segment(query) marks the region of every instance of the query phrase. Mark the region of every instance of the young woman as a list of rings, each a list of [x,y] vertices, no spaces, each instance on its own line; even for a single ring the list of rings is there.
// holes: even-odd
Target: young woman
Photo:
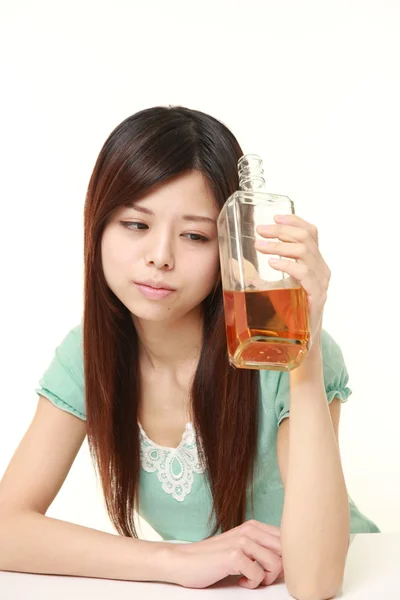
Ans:
[[[271,583],[284,574],[289,591],[298,598],[330,598],[341,585],[350,533],[380,531],[358,509],[346,491],[338,445],[340,406],[349,397],[348,375],[339,346],[321,326],[331,271],[320,254],[316,227],[296,216],[276,218],[276,225],[260,228],[259,251],[282,256],[273,267],[298,279],[307,292],[313,345],[302,364],[291,372],[238,370],[229,366],[226,345],[216,222],[222,204],[238,187],[237,160],[244,154],[232,133],[221,122],[204,113],[181,107],[153,107],[133,115],[118,125],[103,145],[90,180],[85,207],[84,242],[85,250],[84,312],[82,322],[65,336],[40,382],[37,412],[5,474],[0,487],[0,569],[149,581],[167,581],[190,587],[206,587],[231,574],[240,574],[239,585],[253,588]],[[86,434],[103,489],[108,513],[120,535],[113,535],[44,516],[65,478]],[[162,535],[164,543],[137,539],[134,508]],[[193,544],[167,544],[167,540],[189,541]]]

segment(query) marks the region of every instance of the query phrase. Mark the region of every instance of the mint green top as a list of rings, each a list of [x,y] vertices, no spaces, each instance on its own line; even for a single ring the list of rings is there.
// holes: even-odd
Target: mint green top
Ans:
[[[198,541],[210,535],[207,523],[211,511],[212,501],[204,472],[197,459],[196,437],[189,423],[177,449],[160,447],[152,442],[140,426],[141,462],[139,513],[164,539]],[[276,448],[278,427],[282,420],[289,416],[289,373],[276,371],[260,371],[259,418],[258,447],[255,466],[254,485],[254,512],[249,501],[246,519],[252,518],[280,527],[284,498],[284,493],[278,465]],[[85,420],[84,374],[82,344],[82,329],[80,324],[71,330],[56,349],[52,362],[41,378],[36,392],[46,397],[57,407]],[[351,394],[348,384],[348,375],[340,347],[324,329],[322,337],[322,344],[325,386],[328,404],[337,395],[344,403]],[[351,527],[351,533],[370,532],[380,532],[379,528],[361,512],[349,495]]]

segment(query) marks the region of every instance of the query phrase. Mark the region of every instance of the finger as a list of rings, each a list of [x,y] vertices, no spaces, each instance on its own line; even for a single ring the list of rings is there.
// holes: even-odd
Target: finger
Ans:
[[[320,253],[319,249],[315,245],[314,248],[308,248],[304,243],[293,243],[275,242],[264,240],[257,240],[255,243],[255,248],[264,254],[270,254],[276,256],[281,256],[287,258],[292,258],[301,261],[307,265],[312,272],[322,274],[317,276],[317,279],[321,280],[327,288],[330,277],[330,271],[328,267]]]
[[[269,262],[272,268],[276,269],[288,274],[301,283],[302,286],[309,295],[316,297],[322,290],[321,284],[317,278],[315,272],[311,270],[303,263],[282,259],[270,259]]]
[[[262,237],[269,238],[276,238],[285,242],[300,242],[305,243],[310,246],[318,246],[318,242],[308,230],[290,225],[280,225],[261,225],[257,226],[256,230]]]
[[[244,523],[226,532],[211,536],[200,541],[192,544],[185,545],[185,551],[189,553],[197,553],[200,551],[209,552],[210,544],[214,546],[225,546],[228,539],[232,547],[240,536],[246,536],[252,539],[259,544],[274,551],[276,554],[281,555],[280,528],[272,525],[266,524],[256,520],[249,520]]]
[[[284,580],[284,573],[283,566],[277,576],[273,573],[266,572],[263,580],[260,585],[263,586],[267,586],[279,580],[285,581]]]
[[[260,584],[260,586],[267,586],[271,585],[275,582],[280,579],[280,575],[279,574],[277,575],[274,573],[265,572],[265,575],[263,580]]]
[[[241,535],[239,539],[243,540],[239,543],[245,543],[246,539],[249,539],[257,544],[262,547],[274,552],[276,555],[281,556],[282,554],[280,537],[267,533],[261,528],[256,525],[248,525],[247,527],[243,527],[241,531]]]
[[[299,259],[316,264],[317,262],[317,256],[313,253],[313,249],[309,249],[304,243],[296,242],[287,243],[281,242],[276,242],[265,240],[257,240],[255,243],[255,249],[264,254],[272,254],[282,256],[289,258]],[[319,252],[317,248],[315,246],[315,251]]]
[[[281,556],[280,528],[272,525],[266,524],[256,520],[250,520],[226,532],[215,535],[195,543],[185,546],[185,551],[189,553],[197,553],[200,551],[209,552],[210,544],[214,546],[225,546],[228,538],[232,546],[234,545],[240,536],[247,536],[259,544],[274,551],[277,555]]]
[[[238,582],[241,587],[245,587],[250,589],[254,589],[258,587],[265,577],[265,572],[263,568],[258,564],[252,560],[242,552],[241,552],[234,569],[235,572],[231,574],[239,574],[243,575]]]
[[[318,230],[316,226],[303,219],[297,215],[293,214],[287,215],[275,215],[274,219],[277,223],[281,223],[295,226],[300,227],[304,229],[309,232],[311,236],[316,242],[318,245]]]
[[[277,537],[280,538],[281,532],[279,527],[264,523],[260,521],[254,519],[250,519],[243,524],[238,527],[248,526],[252,526],[253,525],[257,527],[266,533],[268,533]]]
[[[239,546],[249,558],[257,561],[257,562],[264,570],[269,572],[275,576],[276,579],[282,570],[282,557],[275,552],[255,542],[249,538],[243,538],[240,543]]]
[[[283,567],[277,576],[272,572],[265,572],[264,578],[259,585],[265,587],[263,586],[268,586],[274,583],[279,581],[284,582],[284,572]],[[248,581],[245,577],[239,578],[238,584],[242,587],[249,588]]]
[[[282,559],[273,552],[268,550],[248,539],[246,539],[240,546],[245,555],[250,559],[262,567],[263,573],[262,579],[256,583],[258,585],[263,584],[264,586],[274,582],[278,577],[282,570]],[[255,580],[247,581],[243,577],[238,583],[244,587],[254,587]]]

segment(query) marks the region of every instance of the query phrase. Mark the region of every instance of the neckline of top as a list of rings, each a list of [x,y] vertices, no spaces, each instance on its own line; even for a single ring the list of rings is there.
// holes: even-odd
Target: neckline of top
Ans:
[[[150,445],[161,450],[170,451],[178,451],[181,447],[187,440],[188,435],[194,436],[194,428],[192,422],[186,422],[185,429],[182,434],[180,442],[177,447],[172,447],[162,446],[158,444],[151,440],[144,430],[139,420],[138,424],[141,434]]]

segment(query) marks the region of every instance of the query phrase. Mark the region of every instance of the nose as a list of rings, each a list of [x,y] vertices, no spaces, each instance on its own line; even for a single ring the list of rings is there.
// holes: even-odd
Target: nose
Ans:
[[[149,266],[155,266],[157,269],[170,270],[174,268],[174,255],[170,236],[166,234],[158,234],[149,239],[149,246],[146,255],[146,264]]]

